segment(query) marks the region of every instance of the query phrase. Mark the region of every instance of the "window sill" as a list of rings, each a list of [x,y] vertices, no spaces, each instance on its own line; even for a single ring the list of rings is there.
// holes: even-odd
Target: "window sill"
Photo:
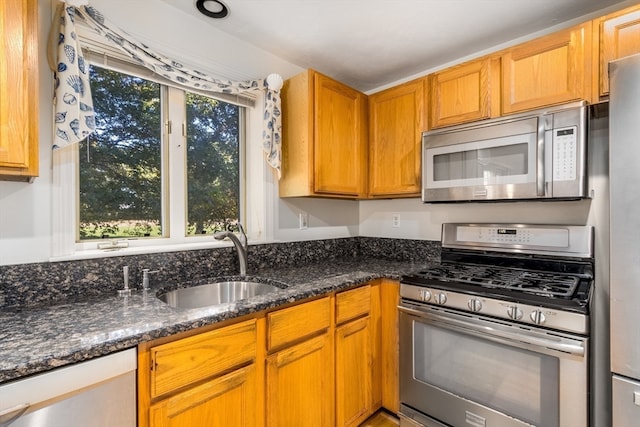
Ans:
[[[73,254],[69,255],[51,257],[48,261],[53,262],[82,260],[135,255],[142,255],[159,253],[221,248],[230,247],[234,245],[229,241],[216,241],[212,239],[214,241],[165,244],[131,247],[112,250],[97,250],[99,249],[77,251]],[[261,241],[250,241],[249,245],[261,244],[267,242]]]

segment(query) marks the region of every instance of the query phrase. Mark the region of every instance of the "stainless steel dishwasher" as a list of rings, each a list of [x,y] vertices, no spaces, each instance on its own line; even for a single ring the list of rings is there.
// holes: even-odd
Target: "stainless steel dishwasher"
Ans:
[[[0,385],[0,427],[136,427],[136,349],[130,349],[124,351],[61,368],[5,384]]]

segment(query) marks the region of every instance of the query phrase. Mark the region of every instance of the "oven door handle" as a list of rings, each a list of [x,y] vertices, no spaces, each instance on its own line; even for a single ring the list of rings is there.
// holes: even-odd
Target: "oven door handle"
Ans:
[[[521,346],[525,344],[584,357],[586,351],[584,341],[580,339],[571,339],[556,335],[553,335],[554,339],[537,336],[522,329],[517,332],[501,330],[497,325],[493,326],[488,322],[482,320],[482,325],[478,324],[474,324],[464,320],[456,318],[456,314],[447,312],[447,316],[410,308],[403,306],[397,306],[400,311],[420,318],[435,326],[464,333],[470,335],[498,342],[506,343],[512,346]]]

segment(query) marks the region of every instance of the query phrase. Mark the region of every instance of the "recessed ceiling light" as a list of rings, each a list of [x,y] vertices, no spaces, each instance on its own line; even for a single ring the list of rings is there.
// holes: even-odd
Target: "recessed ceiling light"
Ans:
[[[226,17],[228,15],[229,11],[228,7],[225,4],[218,0],[196,0],[196,6],[199,11],[206,16],[218,19]]]

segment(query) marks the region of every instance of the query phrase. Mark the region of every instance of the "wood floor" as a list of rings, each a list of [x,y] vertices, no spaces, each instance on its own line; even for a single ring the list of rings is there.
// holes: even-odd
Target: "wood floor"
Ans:
[[[399,427],[399,420],[393,416],[384,411],[379,411],[359,426],[362,427]]]

